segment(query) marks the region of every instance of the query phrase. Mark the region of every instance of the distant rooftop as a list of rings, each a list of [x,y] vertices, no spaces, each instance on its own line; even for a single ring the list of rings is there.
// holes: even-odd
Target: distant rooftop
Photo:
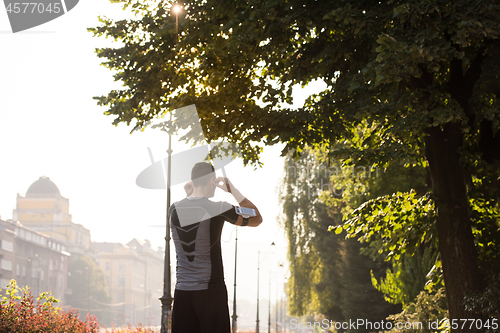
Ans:
[[[50,177],[42,176],[29,187],[26,194],[27,196],[41,194],[56,194],[60,195],[60,192],[58,188],[49,178]]]

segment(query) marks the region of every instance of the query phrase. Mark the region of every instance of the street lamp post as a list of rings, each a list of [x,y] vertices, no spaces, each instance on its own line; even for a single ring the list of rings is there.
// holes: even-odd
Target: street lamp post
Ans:
[[[288,309],[288,301],[287,303],[288,298],[286,292],[286,288],[287,280],[285,277],[285,282],[283,285],[284,298],[283,299],[283,332],[287,333],[286,332],[286,331],[288,312],[287,307]]]
[[[175,5],[173,9],[175,13],[176,19],[176,43],[178,39],[178,14],[180,11],[180,7],[177,5]]]
[[[167,180],[167,195],[166,228],[166,235],[165,240],[166,242],[164,264],[164,282],[163,295],[160,299],[162,304],[161,333],[166,333],[169,331],[168,324],[172,305],[171,286],[171,278],[170,255],[170,214],[169,212],[171,197],[170,187],[171,183],[171,157],[172,151],[171,146],[172,112],[170,114],[169,143],[167,153],[168,153]]]
[[[258,262],[257,281],[257,304],[256,323],[256,333],[259,333],[259,279],[260,261],[260,251],[258,251]]]
[[[284,282],[283,285],[283,290],[285,294],[285,297],[282,296],[281,300],[282,316],[282,332],[284,332],[286,333],[286,312],[287,314],[286,305],[286,299],[285,301],[286,293],[286,282]]]
[[[171,275],[170,252],[170,215],[169,210],[171,202],[171,193],[170,189],[171,185],[171,159],[172,151],[171,147],[172,135],[172,113],[170,113],[169,132],[169,141],[167,153],[168,153],[167,180],[167,196],[166,219],[166,235],[165,240],[166,244],[165,248],[164,269],[164,282],[163,295],[160,299],[162,304],[161,333],[167,333],[169,330],[169,320],[172,307],[171,284]],[[176,5],[172,8],[176,16],[176,41],[177,43],[178,29],[178,14],[180,11],[180,7]]]
[[[281,271],[271,271],[270,269],[269,274],[269,298],[268,319],[268,333],[272,332],[271,331],[271,293],[272,275],[273,273],[278,274],[276,273],[281,273]],[[276,326],[276,333],[278,330],[277,326],[278,327],[277,323],[278,317],[278,304],[277,306],[278,298],[278,293],[279,289],[277,284],[276,291],[276,316],[275,320]],[[284,264],[279,263],[278,268],[282,269],[283,265]]]
[[[35,254],[35,258],[37,263],[36,267],[37,269],[37,289],[36,293],[39,294],[40,294],[40,289],[39,291],[40,285],[40,259],[38,258],[38,254]]]
[[[90,285],[89,272],[89,268],[87,265],[85,268],[86,272],[87,292],[87,315],[89,314],[89,310],[90,296],[89,292],[90,290]]]
[[[282,311],[282,331],[285,332],[285,310],[284,306],[283,295],[281,299]]]
[[[271,333],[271,271],[269,271],[269,292],[268,309],[268,333]]]
[[[238,241],[237,234],[238,228],[236,228],[235,247],[235,259],[234,278],[234,282],[233,305],[232,324],[232,333],[236,333],[237,329],[237,323],[236,304],[236,286],[237,286],[236,282],[236,278],[237,268],[236,270],[237,262],[237,239]]]
[[[277,282],[276,287],[276,301],[275,305],[276,309],[275,323],[275,327],[276,333],[278,333],[278,322],[279,314],[278,312],[279,308],[278,303],[279,295],[278,297],[279,286]]]
[[[259,315],[259,287],[260,269],[260,251],[258,251],[258,260],[257,279],[257,304],[256,323],[256,333],[259,333],[259,322],[260,324]],[[271,248],[274,249],[275,243],[273,242],[272,241]]]

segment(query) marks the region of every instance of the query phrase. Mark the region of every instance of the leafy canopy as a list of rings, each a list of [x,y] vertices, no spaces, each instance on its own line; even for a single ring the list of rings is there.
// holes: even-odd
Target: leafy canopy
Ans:
[[[239,144],[246,162],[257,162],[262,144],[287,143],[284,153],[294,148],[298,154],[305,144],[332,143],[347,140],[354,144],[345,152],[344,157],[386,161],[397,159],[411,164],[422,160],[422,130],[430,126],[440,126],[452,122],[460,124],[469,141],[477,147],[481,120],[489,120],[493,134],[499,129],[498,104],[500,63],[498,37],[500,30],[500,6],[497,1],[460,0],[456,1],[420,0],[404,1],[373,1],[255,0],[241,1],[227,0],[183,1],[176,40],[175,15],[171,10],[172,1],[145,3],[135,0],[123,0],[120,4],[135,11],[138,19],[117,21],[101,17],[102,26],[88,29],[96,36],[106,36],[122,43],[122,47],[97,49],[97,56],[106,59],[104,65],[115,71],[115,79],[123,82],[125,88],[111,91],[105,96],[96,97],[99,105],[109,107],[105,114],[113,116],[115,125],[122,122],[143,128],[148,120],[182,106],[196,104],[208,140],[224,139]],[[293,110],[286,106],[292,99],[292,85],[297,84],[306,85],[317,78],[328,84],[324,91],[308,99],[301,109]],[[465,110],[460,91],[463,87],[473,91],[474,107]],[[365,129],[363,136],[358,135],[359,129]]]

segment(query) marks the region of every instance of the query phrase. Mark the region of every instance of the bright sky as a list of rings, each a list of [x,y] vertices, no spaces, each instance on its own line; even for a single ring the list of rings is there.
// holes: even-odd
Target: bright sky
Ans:
[[[129,135],[131,128],[124,125],[112,127],[112,117],[102,115],[106,108],[98,107],[92,96],[106,95],[111,89],[121,89],[121,84],[113,81],[112,72],[100,65],[101,60],[93,53],[96,47],[113,46],[109,40],[94,38],[85,28],[99,26],[97,15],[104,15],[114,19],[126,17],[119,5],[103,0],[87,0],[79,2],[73,10],[55,20],[23,32],[12,34],[4,6],[0,8],[0,111],[0,217],[5,220],[12,218],[17,193],[24,196],[29,186],[41,176],[48,176],[59,188],[62,195],[70,200],[70,212],[74,221],[89,229],[93,241],[126,243],[132,239],[149,239],[154,247],[164,246],[165,227],[149,227],[165,224],[166,190],[144,190],[135,184],[136,176],[151,163],[147,147],[151,148],[155,160],[164,159],[169,139],[166,133],[151,129]],[[282,146],[266,147],[262,159],[264,167],[256,171],[250,166],[246,167],[239,161],[232,162],[226,169],[228,176],[236,187],[258,207],[264,218],[263,224],[257,228],[238,228],[238,286],[238,298],[252,301],[256,299],[257,251],[270,251],[271,241],[277,245],[274,255],[262,255],[261,266],[261,298],[268,294],[269,271],[277,271],[277,263],[286,261],[286,240],[277,220],[280,210],[276,189],[283,174],[283,158],[279,157]],[[232,299],[235,227],[227,224],[222,235],[226,283]],[[177,201],[185,196],[181,184],[172,188],[172,200]],[[235,204],[233,197],[217,190],[214,200],[225,200]],[[295,105],[300,105],[311,90],[307,89],[296,96]],[[177,142],[174,137],[173,147],[174,153],[190,148]],[[175,270],[175,252],[172,246],[172,266]],[[273,283],[284,279],[273,273]]]

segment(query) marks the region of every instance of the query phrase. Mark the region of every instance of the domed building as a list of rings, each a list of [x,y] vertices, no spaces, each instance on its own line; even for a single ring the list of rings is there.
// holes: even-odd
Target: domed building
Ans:
[[[57,186],[51,181],[49,177],[43,176],[42,176],[29,187],[27,191],[27,196],[35,196],[40,195],[44,196],[48,195],[50,196],[55,194],[56,195],[60,195],[60,192]]]
[[[16,208],[13,212],[13,220],[19,221],[25,226],[65,242],[68,250],[73,256],[85,255],[95,257],[90,253],[91,243],[90,231],[79,224],[72,222],[72,217],[69,213],[69,200],[61,195],[60,191],[56,184],[48,177],[42,176],[28,187],[25,198],[17,193]]]

